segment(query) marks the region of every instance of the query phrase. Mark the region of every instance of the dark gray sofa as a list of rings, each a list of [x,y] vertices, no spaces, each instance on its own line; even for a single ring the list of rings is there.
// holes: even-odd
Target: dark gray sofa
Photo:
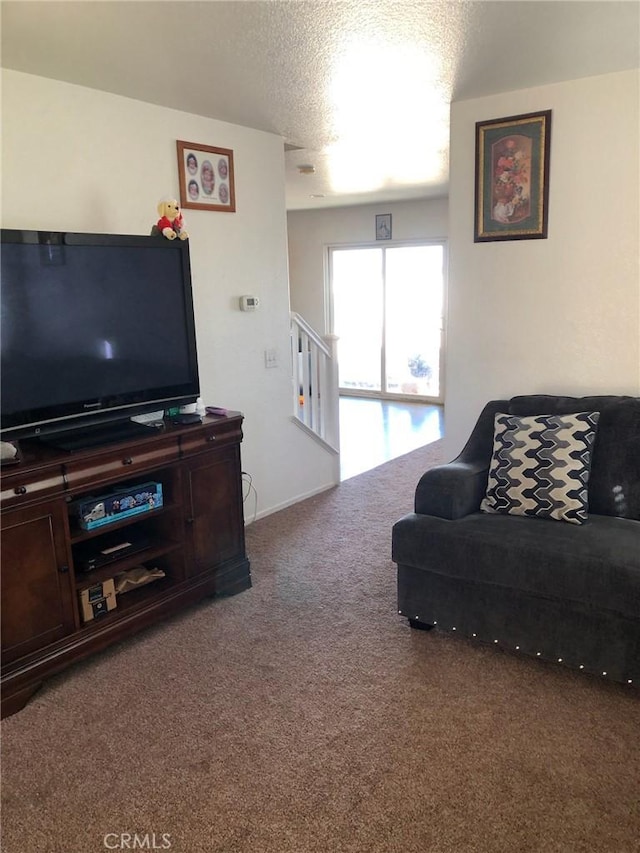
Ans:
[[[624,683],[640,686],[640,398],[612,396],[574,398],[533,394],[487,403],[463,451],[453,462],[426,471],[416,487],[414,512],[397,521],[392,530],[392,556],[398,567],[398,610],[414,628],[442,628],[513,651],[554,661]],[[494,415],[501,412],[519,416],[600,411],[588,485],[589,515],[584,524],[480,511],[493,449]]]

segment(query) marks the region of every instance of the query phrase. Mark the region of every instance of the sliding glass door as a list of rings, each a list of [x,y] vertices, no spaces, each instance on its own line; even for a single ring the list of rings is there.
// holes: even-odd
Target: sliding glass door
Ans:
[[[442,343],[444,292],[444,243],[382,247],[336,248],[330,250],[330,282],[333,330],[338,337],[339,381],[341,392],[380,397],[399,397],[442,401]]]

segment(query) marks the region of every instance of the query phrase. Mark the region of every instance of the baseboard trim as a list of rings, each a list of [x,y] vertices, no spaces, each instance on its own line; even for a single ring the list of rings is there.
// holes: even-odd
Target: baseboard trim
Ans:
[[[329,483],[303,494],[299,495],[279,504],[261,511],[256,514],[251,520],[245,520],[245,527],[248,527],[256,521],[280,511],[300,502],[306,500],[324,492],[337,487],[338,483]]]

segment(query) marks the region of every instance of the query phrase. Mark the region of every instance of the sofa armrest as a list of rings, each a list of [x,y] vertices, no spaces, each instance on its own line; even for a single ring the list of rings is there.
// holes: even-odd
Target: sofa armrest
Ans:
[[[415,513],[434,516],[451,520],[463,517],[479,510],[480,504],[486,491],[488,475],[488,462],[465,462],[455,461],[432,468],[423,474],[417,486],[415,496]]]
[[[415,494],[415,513],[425,515],[430,515],[447,519],[456,519],[477,511],[486,492],[488,473],[492,452],[495,413],[508,411],[508,400],[492,400],[485,405],[466,444],[460,454],[449,463],[432,468],[423,475],[418,484]]]

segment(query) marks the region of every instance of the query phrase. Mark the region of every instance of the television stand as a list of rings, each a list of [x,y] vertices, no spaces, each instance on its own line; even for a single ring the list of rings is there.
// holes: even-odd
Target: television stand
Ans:
[[[240,450],[243,416],[236,411],[226,416],[206,416],[201,424],[184,426],[166,422],[163,430],[148,428],[142,437],[67,453],[34,441],[21,442],[22,461],[1,473],[1,593],[2,655],[1,683],[2,717],[19,711],[45,680],[69,666],[211,596],[236,594],[251,587],[250,567],[245,548]],[[114,515],[93,528],[94,521],[108,516],[108,493],[135,494],[153,484],[161,486],[162,501],[136,514]],[[103,590],[122,589],[108,600],[110,604],[87,618],[87,600],[107,601]],[[122,591],[127,572],[137,575],[153,576],[147,584]],[[96,518],[91,512],[80,521],[77,504],[96,504]]]
[[[139,437],[147,436],[156,429],[153,425],[142,424],[127,419],[81,427],[47,436],[40,437],[40,441],[55,449],[71,452],[97,447],[133,439]]]

